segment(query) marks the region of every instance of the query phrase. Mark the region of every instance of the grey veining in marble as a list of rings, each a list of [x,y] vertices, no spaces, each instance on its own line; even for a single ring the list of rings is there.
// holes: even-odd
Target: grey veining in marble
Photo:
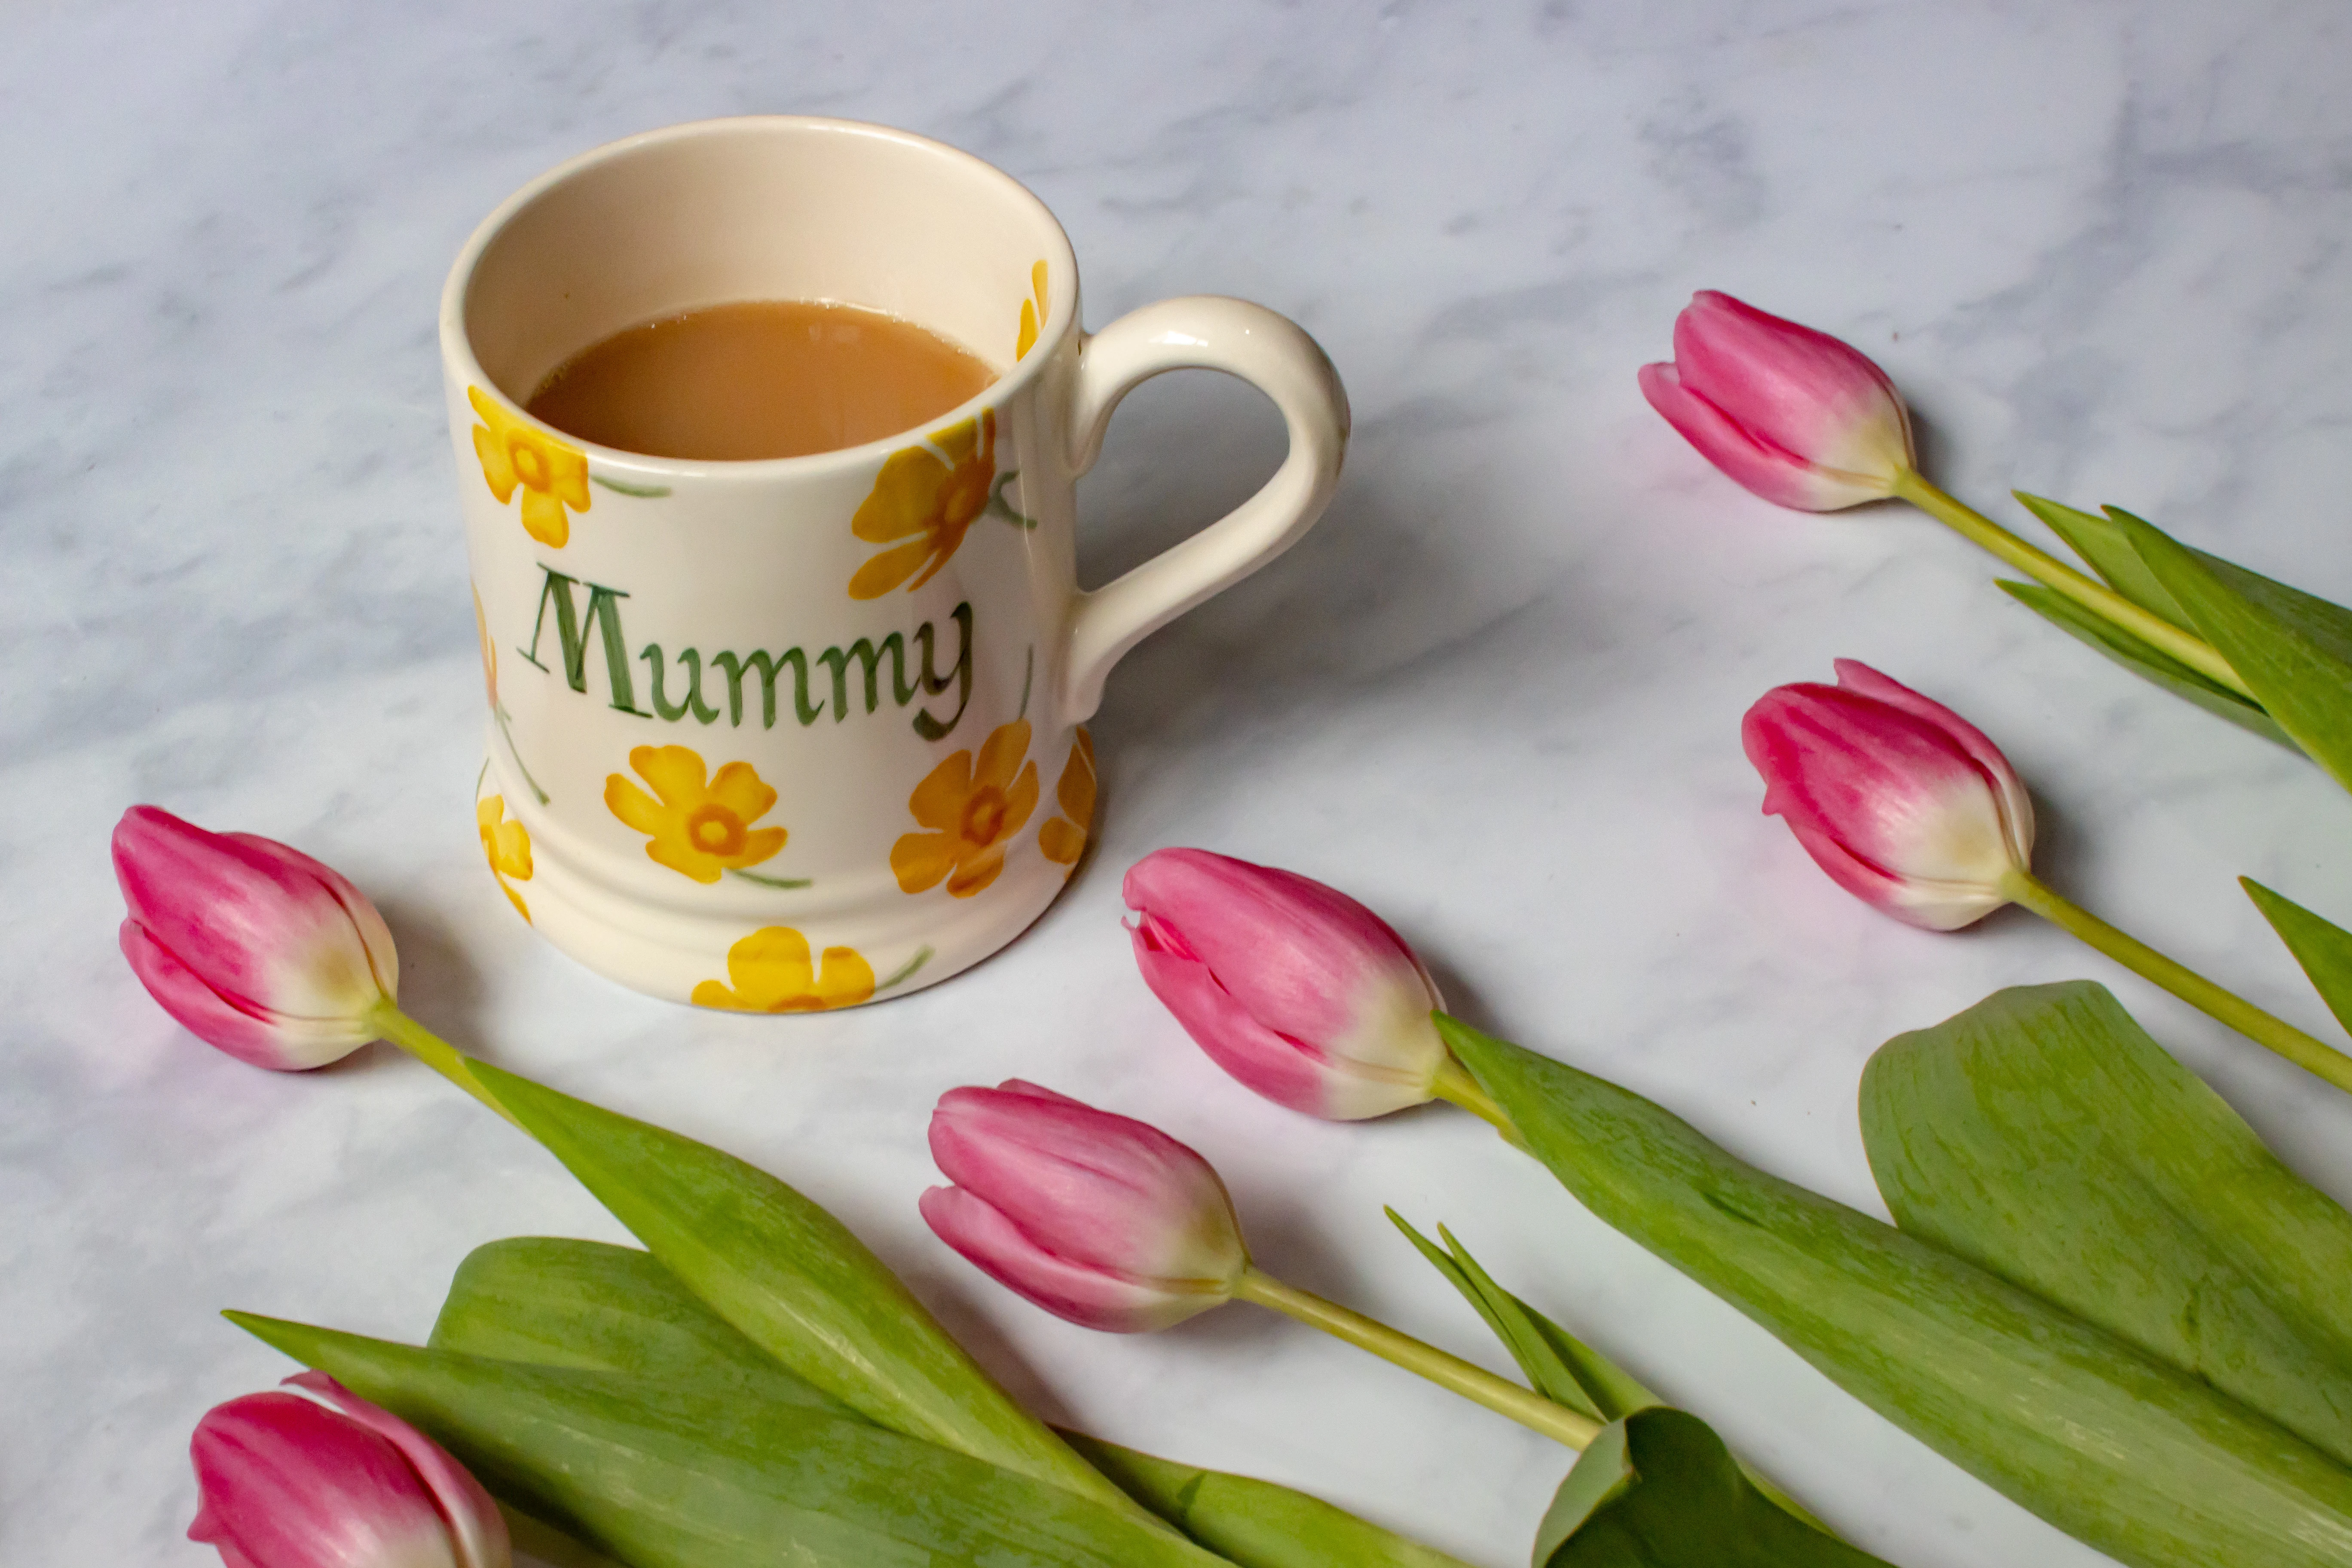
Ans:
[[[1359,1129],[1307,1124],[1228,1087],[1143,991],[1119,929],[1118,873],[1151,847],[1187,842],[1297,867],[1372,901],[1422,946],[1467,1015],[1655,1095],[1761,1164],[1874,1211],[1852,1106],[1874,1045],[2011,983],[2098,976],[2317,1180],[2352,1194],[2352,1106],[2013,910],[1957,937],[1901,928],[1838,893],[1758,805],[1737,720],[1761,690],[1858,656],[1962,709],[2006,746],[2036,790],[2053,880],[2299,1021],[2323,1016],[2231,880],[2247,872],[2339,919],[2352,915],[2351,805],[2305,763],[2132,681],[2007,603],[1983,558],[1910,512],[1780,513],[1718,479],[1642,405],[1633,379],[1692,289],[1716,286],[1850,338],[1911,395],[1938,476],[1990,509],[2010,486],[2135,508],[2245,563],[2352,600],[2341,497],[2352,482],[2352,108],[2340,6],[1945,4],[931,5],[163,4],[16,0],[0,19],[0,1561],[198,1563],[184,1438],[202,1410],[289,1370],[212,1314],[233,1305],[414,1339],[467,1247],[509,1233],[619,1234],[550,1161],[388,1048],[307,1078],[266,1076],[203,1048],[152,1007],[115,955],[106,832],[134,800],[298,843],[377,895],[401,942],[412,1009],[512,1066],[735,1149],[837,1207],[1037,1407],[1122,1441],[1301,1485],[1493,1568],[1518,1563],[1566,1456],[1518,1429],[1245,1307],[1144,1341],[1092,1336],[1014,1301],[944,1251],[917,1220],[928,1108],[944,1088],[1018,1074],[1158,1121],[1221,1164],[1268,1267],[1496,1364],[1476,1326],[1380,1215],[1452,1224],[1498,1274],[1712,1421],[1857,1542],[1908,1568],[2084,1568],[2097,1561],[1860,1408],[1738,1317],[1602,1227],[1467,1119],[1429,1112]],[[628,131],[745,110],[830,112],[902,124],[972,150],[1032,184],[1072,231],[1095,323],[1167,293],[1231,292],[1295,315],[1340,366],[1359,422],[1339,500],[1294,554],[1143,646],[1113,678],[1101,720],[1105,838],[1059,907],[1004,955],[935,992],[845,1016],[769,1021],[689,1012],[618,994],[536,942],[484,873],[469,808],[480,696],[431,325],[446,260],[484,212],[539,169]],[[1232,384],[1162,381],[1132,398],[1086,489],[1090,581],[1138,562],[1244,494],[1278,458],[1272,414]]]

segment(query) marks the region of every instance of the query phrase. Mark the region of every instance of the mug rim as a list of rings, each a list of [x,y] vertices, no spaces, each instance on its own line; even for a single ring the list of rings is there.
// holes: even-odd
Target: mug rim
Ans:
[[[507,196],[471,233],[446,275],[440,305],[439,335],[444,363],[468,384],[494,400],[509,418],[573,447],[607,468],[671,479],[762,479],[803,477],[869,466],[907,444],[909,434],[975,416],[982,408],[1002,406],[1040,374],[1064,337],[1076,327],[1077,283],[1074,252],[1066,230],[1042,199],[1011,174],[969,152],[899,128],[842,118],[796,115],[756,115],[713,118],[658,128],[606,142],[548,169]],[[1032,351],[968,400],[933,418],[856,446],[774,458],[701,459],[667,458],[609,447],[570,435],[530,415],[482,370],[465,326],[465,298],[476,269],[491,243],[520,212],[543,195],[584,173],[651,146],[720,134],[776,131],[855,135],[893,142],[961,167],[1034,212],[1060,247],[1048,280],[1048,313],[1059,325],[1042,334]]]

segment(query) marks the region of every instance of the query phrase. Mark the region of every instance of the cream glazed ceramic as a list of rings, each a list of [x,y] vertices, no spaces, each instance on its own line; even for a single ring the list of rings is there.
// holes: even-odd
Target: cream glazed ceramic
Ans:
[[[1097,794],[1088,719],[1110,665],[1146,634],[1286,550],[1319,515],[1338,478],[1349,419],[1330,363],[1303,331],[1260,307],[1216,297],[1164,300],[1087,335],[1068,239],[1036,197],[987,163],[903,132],[838,121],[764,116],[677,126],[610,144],[542,176],[491,215],[460,254],[444,293],[440,334],[492,721],[477,806],[485,855],[513,906],[552,942],[594,970],[652,995],[749,1011],[808,1011],[900,994],[950,976],[1009,942],[1056,897],[1087,845]],[[759,299],[836,300],[878,309],[940,331],[995,365],[999,380],[932,426],[860,447],[772,461],[688,463],[572,442],[522,413],[520,402],[572,353],[632,324],[699,306]],[[1257,494],[1221,521],[1097,592],[1075,583],[1074,490],[1120,396],[1145,377],[1188,365],[1229,371],[1265,391],[1288,424],[1286,460]]]

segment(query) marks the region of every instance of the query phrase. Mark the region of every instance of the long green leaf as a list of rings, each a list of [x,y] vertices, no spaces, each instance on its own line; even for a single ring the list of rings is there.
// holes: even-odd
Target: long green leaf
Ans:
[[[2352,1216],[2280,1161],[2222,1100],[2154,1042],[2102,985],[2077,982],[2001,991],[1939,1025],[1895,1037],[1873,1057],[1862,1080],[1860,1121],[1872,1170],[1898,1226],[2103,1327],[2275,1421],[2348,1465],[2352,1453]]]
[[[699,1301],[650,1253],[633,1248],[570,1238],[515,1237],[479,1246],[461,1262],[428,1341],[429,1347],[497,1360],[627,1374],[666,1383],[693,1383],[710,1393],[772,1404],[810,1406],[839,1416],[856,1414],[845,1405],[789,1373]]]
[[[2108,508],[2134,551],[2190,617],[2199,634],[2218,650],[2282,729],[2339,783],[2352,789],[2352,611],[2180,544],[2141,519]]]
[[[882,1426],[1126,1509],[1135,1505],[1019,1405],[978,1366],[881,1261],[832,1215],[776,1178],[706,1144],[570,1097],[478,1060],[468,1065],[486,1089],[694,1294],[791,1373]]]
[[[1883,1562],[1795,1519],[1757,1490],[1719,1438],[1702,1420],[1676,1409],[1653,1405],[1608,1426],[1582,1454],[1557,1493],[1539,1528],[1533,1558],[1535,1568],[1886,1568]]]
[[[515,1507],[636,1568],[742,1568],[760,1563],[801,1568],[1204,1568],[1217,1560],[1160,1526],[1042,1481],[856,1419],[604,1373],[531,1366],[403,1345],[233,1312],[238,1325],[421,1427]]]
[[[1441,1034],[1544,1164],[1594,1214],[1746,1313],[1856,1397],[2019,1502],[2119,1561],[2158,1568],[2260,1563],[2271,1568],[2352,1564],[2352,1475],[2310,1445],[2168,1364],[1929,1244],[1743,1163],[1660,1108],[1624,1089],[1440,1016]]]
[[[2247,731],[2292,748],[2295,743],[2263,708],[2059,594],[2041,584],[1995,579],[1996,585],[2047,620],[2144,679]]]
[[[2133,603],[2183,630],[2193,630],[2191,619],[2135,552],[2123,527],[2109,517],[2085,512],[2021,491],[2012,491],[2016,499],[2069,544],[2107,584]]]
[[[2352,1029],[2352,935],[2303,907],[2247,878],[2240,882],[2288,947],[2335,1016],[2348,1029]]]
[[[825,1397],[784,1373],[686,1289],[648,1253],[583,1240],[519,1238],[478,1247],[460,1266],[434,1330],[433,1348],[513,1361],[614,1372],[734,1400],[803,1403]],[[1067,1432],[1065,1440],[1131,1498],[1205,1547],[1246,1568],[1462,1568],[1454,1560],[1291,1489],[1160,1459]]]
[[[1302,1492],[1255,1479],[1219,1472],[1146,1455],[1076,1433],[1065,1433],[1068,1442],[1131,1495],[1195,1542],[1243,1568],[1468,1568],[1461,1561],[1403,1538]]]

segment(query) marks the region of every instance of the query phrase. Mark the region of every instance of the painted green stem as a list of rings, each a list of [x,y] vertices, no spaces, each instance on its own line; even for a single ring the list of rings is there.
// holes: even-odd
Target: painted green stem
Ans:
[[[482,1084],[470,1070],[467,1056],[404,1013],[387,1000],[378,1005],[370,1020],[382,1037],[403,1048],[517,1127],[520,1123]]]
[[[1271,1309],[1369,1352],[1580,1452],[1601,1431],[1600,1422],[1548,1400],[1526,1388],[1353,1310],[1289,1286],[1251,1265],[1235,1290],[1236,1297]]]
[[[1902,468],[1896,475],[1892,493],[1930,515],[1995,556],[2098,616],[2231,689],[2252,699],[2254,695],[2219,652],[2209,644],[2157,616],[2021,538],[1939,489],[1915,470]]]
[[[2003,876],[2000,889],[2013,901],[2053,922],[2096,950],[2287,1060],[2341,1089],[2352,1092],[2352,1058],[2217,984],[2068,900],[2027,871],[2012,870]]]

